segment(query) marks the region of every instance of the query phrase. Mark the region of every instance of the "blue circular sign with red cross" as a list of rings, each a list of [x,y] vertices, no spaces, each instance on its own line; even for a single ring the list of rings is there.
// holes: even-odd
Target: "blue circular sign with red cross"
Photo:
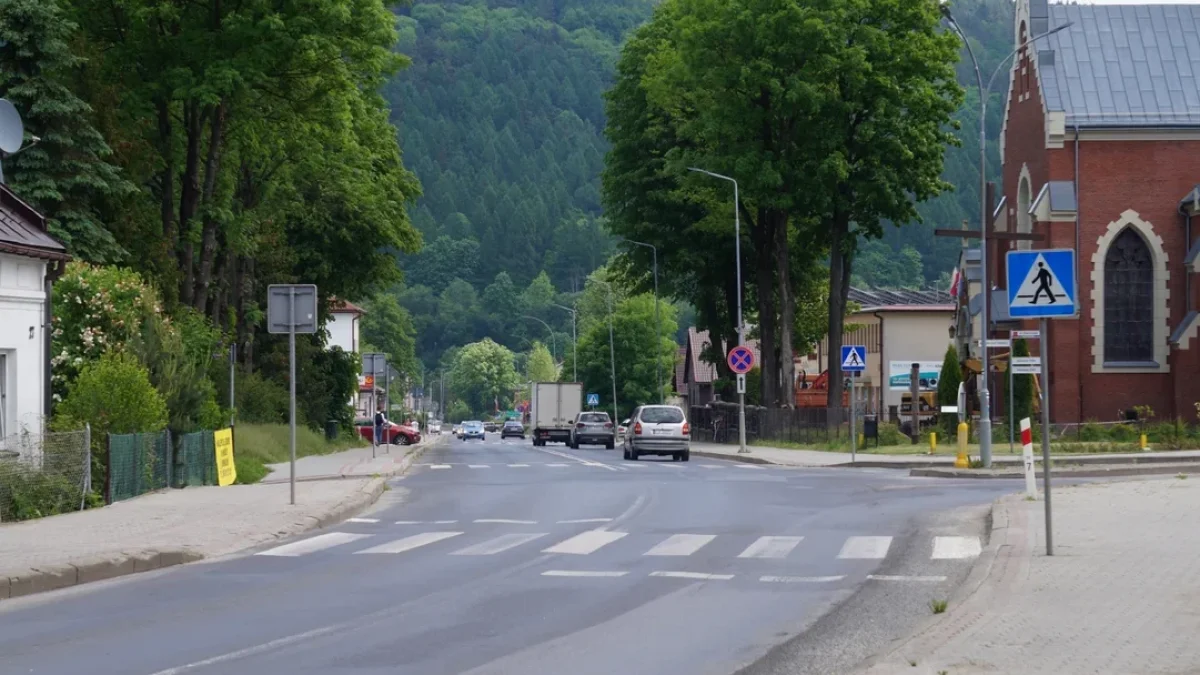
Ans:
[[[748,347],[740,344],[729,351],[727,359],[728,364],[732,371],[737,374],[744,374],[749,372],[755,366],[755,358],[753,350]]]

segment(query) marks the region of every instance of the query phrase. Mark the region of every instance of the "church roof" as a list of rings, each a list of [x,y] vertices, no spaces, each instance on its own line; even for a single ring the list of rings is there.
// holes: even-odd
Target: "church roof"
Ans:
[[[1200,5],[1130,5],[1046,4],[1044,0],[1032,0],[1030,35],[1071,22],[1070,27],[1038,42],[1038,69],[1047,109],[1066,113],[1067,126],[1096,127],[1200,127]]]

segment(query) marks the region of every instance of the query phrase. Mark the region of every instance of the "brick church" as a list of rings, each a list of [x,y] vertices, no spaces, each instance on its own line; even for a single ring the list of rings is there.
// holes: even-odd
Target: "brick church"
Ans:
[[[989,240],[989,272],[997,288],[1004,285],[1004,253],[1014,247],[1073,248],[1077,251],[1079,319],[1050,321],[1047,350],[1050,366],[1052,420],[1057,423],[1117,420],[1135,406],[1150,405],[1158,417],[1196,421],[1195,403],[1200,401],[1200,278],[1200,106],[1200,5],[1116,5],[1052,4],[1044,0],[1016,0],[1014,47],[1026,45],[1013,60],[1001,138],[1004,192],[993,212],[994,230],[1041,235],[1040,241]],[[1007,322],[1006,300],[993,313],[995,336],[1006,336],[1009,328],[1035,329],[1038,322]],[[1026,40],[1069,22],[1069,28],[1029,45]]]

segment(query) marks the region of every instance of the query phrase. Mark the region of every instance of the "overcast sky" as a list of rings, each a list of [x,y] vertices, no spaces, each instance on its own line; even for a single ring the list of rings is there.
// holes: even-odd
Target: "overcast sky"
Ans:
[[[1197,4],[1197,0],[1078,0],[1079,4],[1113,4],[1128,5],[1151,4],[1175,4],[1179,5],[1188,4]]]

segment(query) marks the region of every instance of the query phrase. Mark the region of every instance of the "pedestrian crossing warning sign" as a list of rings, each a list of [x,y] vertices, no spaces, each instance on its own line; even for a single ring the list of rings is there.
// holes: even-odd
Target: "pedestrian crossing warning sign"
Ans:
[[[1007,272],[1009,312],[1013,318],[1039,318],[1073,316],[1077,313],[1075,274],[1075,251],[1070,249],[1050,249],[1027,251],[1010,251],[1007,255]]]
[[[865,346],[861,345],[843,345],[842,350],[842,365],[841,369],[845,372],[859,372],[864,371],[866,366],[865,359]]]

